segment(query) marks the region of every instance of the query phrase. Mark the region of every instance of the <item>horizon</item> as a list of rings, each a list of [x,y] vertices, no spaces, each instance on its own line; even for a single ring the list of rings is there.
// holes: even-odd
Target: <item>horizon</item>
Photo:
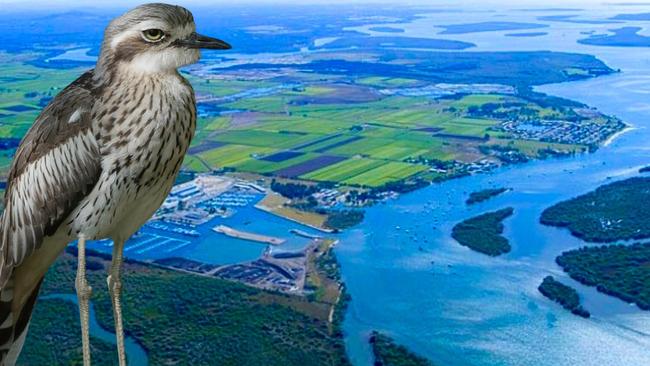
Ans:
[[[492,8],[496,6],[502,8],[508,7],[514,10],[520,10],[526,7],[533,7],[533,9],[540,9],[561,8],[565,9],[577,6],[600,7],[625,6],[635,7],[640,6],[647,6],[650,12],[650,2],[646,0],[628,0],[619,2],[594,0],[572,0],[568,1],[554,0],[549,1],[533,0],[512,0],[508,1],[490,0],[485,1],[477,0],[459,1],[442,1],[408,0],[396,6],[415,6],[464,8],[471,7],[478,9]],[[79,0],[67,1],[61,0],[49,1],[39,0],[26,3],[21,0],[0,0],[0,5],[5,6],[5,10],[33,10],[34,6],[38,6],[43,10],[62,10],[75,8],[96,9],[112,9],[138,5],[157,1],[103,0],[96,0],[91,3]],[[349,5],[358,4],[371,5],[375,4],[382,5],[394,5],[394,1],[388,0],[311,0],[298,2],[291,0],[244,0],[234,4],[226,0],[209,1],[203,0],[182,0],[178,1],[159,1],[183,6],[188,8],[193,6],[202,7],[210,5],[226,6],[275,5],[293,5],[297,6],[312,5]]]

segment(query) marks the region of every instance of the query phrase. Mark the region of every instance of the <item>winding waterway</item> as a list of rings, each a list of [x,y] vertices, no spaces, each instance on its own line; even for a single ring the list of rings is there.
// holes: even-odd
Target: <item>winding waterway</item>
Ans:
[[[614,180],[636,175],[639,168],[650,163],[650,52],[642,47],[633,49],[590,47],[574,43],[584,29],[607,29],[608,25],[555,24],[548,29],[550,35],[530,40],[503,36],[504,31],[467,35],[454,38],[478,43],[478,50],[554,50],[594,54],[620,73],[589,80],[539,87],[539,91],[583,102],[622,119],[635,127],[595,153],[563,159],[554,159],[503,168],[491,173],[446,182],[406,195],[395,201],[369,209],[362,225],[344,235],[337,250],[346,284],[352,297],[345,324],[348,351],[355,365],[372,365],[367,337],[371,330],[379,330],[389,334],[401,343],[442,365],[648,365],[650,361],[650,314],[571,280],[553,261],[564,250],[586,245],[564,230],[539,225],[539,215],[546,207]],[[515,207],[515,215],[506,221],[506,234],[513,246],[512,252],[497,258],[487,257],[459,245],[450,238],[451,227],[459,221],[483,212],[508,206]],[[585,306],[592,314],[591,320],[574,316],[538,293],[537,286],[550,273],[578,289]],[[512,191],[479,205],[468,207],[463,203],[469,192],[488,187],[511,187]],[[417,34],[428,21],[424,18],[413,23],[411,34]],[[410,25],[402,25],[409,35]]]
[[[148,366],[148,358],[147,353],[141,345],[131,337],[127,336],[125,338],[125,348],[127,355],[127,363],[131,366]],[[91,301],[89,309],[89,329],[91,336],[111,344],[115,345],[116,343],[115,333],[106,330],[98,323],[94,306]],[[59,299],[71,302],[76,306],[78,305],[78,300],[76,295],[70,294],[53,294],[49,295],[43,296],[39,300]]]

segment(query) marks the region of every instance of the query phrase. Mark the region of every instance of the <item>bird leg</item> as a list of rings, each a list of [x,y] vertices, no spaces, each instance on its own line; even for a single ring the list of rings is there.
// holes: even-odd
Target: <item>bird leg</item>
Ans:
[[[124,337],[122,317],[122,311],[120,299],[122,285],[120,277],[121,266],[123,261],[123,254],[124,240],[114,240],[112,260],[110,272],[107,278],[107,282],[112,301],[114,315],[116,339],[117,343],[119,366],[126,366],[126,362],[124,342]]]
[[[84,366],[90,366],[91,362],[89,336],[89,299],[92,293],[92,289],[88,284],[86,277],[86,264],[85,251],[86,239],[84,235],[80,234],[78,238],[78,262],[77,275],[75,285],[77,294],[80,317],[82,339],[83,361]]]

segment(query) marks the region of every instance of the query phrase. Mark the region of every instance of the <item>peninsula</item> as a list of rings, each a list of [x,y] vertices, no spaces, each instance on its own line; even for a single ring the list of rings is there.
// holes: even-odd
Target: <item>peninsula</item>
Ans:
[[[243,231],[234,229],[230,227],[223,225],[218,225],[212,229],[216,232],[221,233],[227,236],[235,238],[240,239],[257,242],[274,245],[279,245],[285,242],[285,239],[279,238],[258,234]]]
[[[540,220],[542,224],[546,225],[569,228],[572,234],[586,241],[603,243],[624,240],[633,240],[649,238],[650,234],[650,205],[642,203],[650,202],[650,177],[635,177],[602,186],[591,192],[557,204],[543,211]]]
[[[428,360],[412,352],[405,347],[394,342],[394,340],[388,336],[373,330],[369,340],[375,360],[374,365],[377,366],[434,366],[434,364]]]
[[[575,280],[589,286],[596,286],[597,290],[606,294],[617,297],[624,301],[635,304],[643,310],[650,310],[650,250],[650,243],[637,243],[630,245],[607,245],[595,247],[586,247],[565,252],[556,258],[556,262]]]

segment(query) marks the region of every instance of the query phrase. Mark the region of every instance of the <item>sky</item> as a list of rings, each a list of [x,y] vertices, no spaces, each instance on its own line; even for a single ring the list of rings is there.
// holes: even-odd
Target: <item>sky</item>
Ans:
[[[524,6],[547,7],[596,6],[607,6],[607,4],[625,3],[646,5],[650,12],[650,0],[462,0],[458,1],[448,0],[333,0],[207,0],[159,0],[145,1],[123,0],[35,0],[28,1],[23,0],[0,0],[0,5],[16,8],[24,8],[37,6],[43,8],[70,8],[82,6],[87,7],[118,7],[133,6],[148,2],[167,2],[189,7],[196,5],[242,4],[247,3],[275,4],[279,3],[292,4],[321,3],[325,4],[342,3],[365,3],[370,4],[374,3],[391,4],[424,4],[436,6],[452,5],[456,7],[469,7],[476,6],[485,7],[490,5],[497,6],[519,7]]]

